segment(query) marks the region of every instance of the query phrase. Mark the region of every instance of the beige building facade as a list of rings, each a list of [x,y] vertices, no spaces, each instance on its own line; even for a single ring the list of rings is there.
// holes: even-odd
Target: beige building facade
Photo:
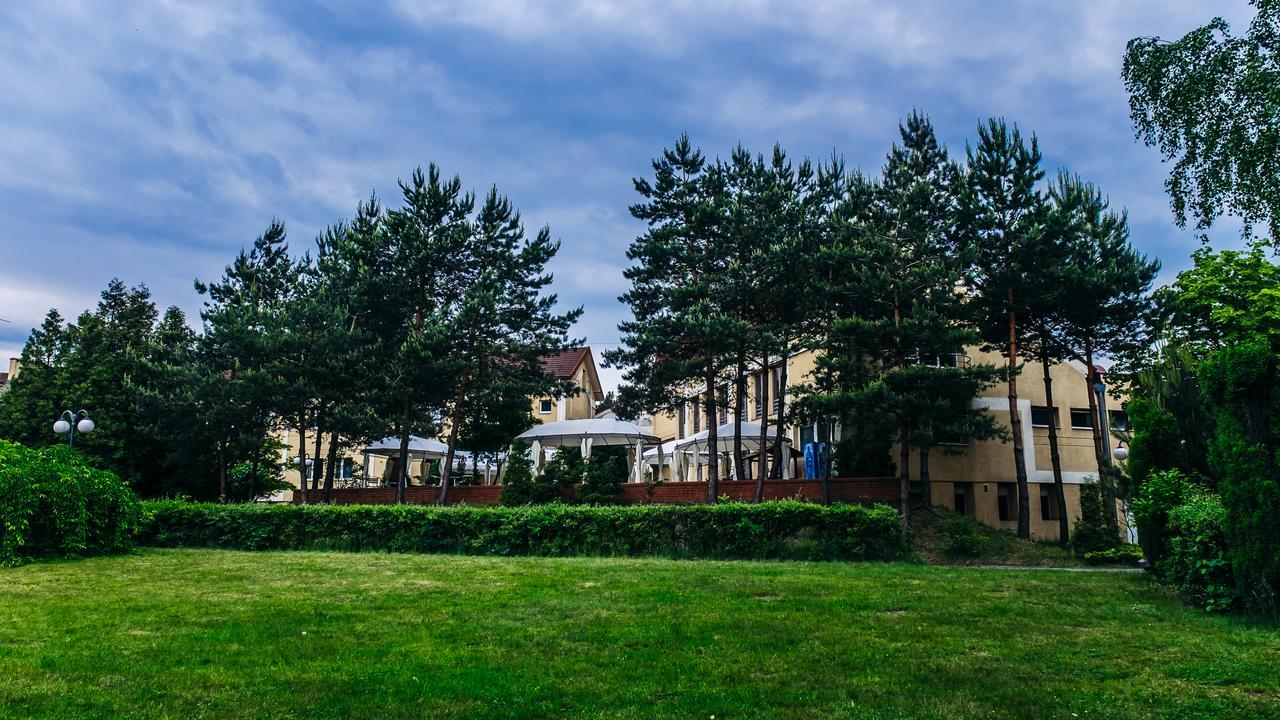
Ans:
[[[575,391],[565,396],[531,398],[531,415],[538,423],[594,417],[595,405],[605,398],[591,347],[571,348],[542,359],[544,369],[559,380],[570,381]],[[341,451],[335,463],[335,485],[378,485],[395,476],[397,459],[374,453],[365,454],[364,448],[348,448]],[[294,488],[300,488],[302,473],[299,469],[300,439],[296,429],[285,429],[278,438],[284,445],[281,451],[285,467],[285,481]],[[322,486],[329,449],[329,437],[321,438],[317,457],[316,437],[310,431],[306,438],[307,475],[312,486]],[[482,459],[473,463],[467,453],[459,453],[464,470],[452,476],[463,482],[474,484],[491,484],[498,481],[498,468],[496,464],[486,465]],[[409,485],[431,484],[436,458],[411,458],[408,471]],[[290,496],[286,493],[272,500],[290,500]]]
[[[1092,425],[1098,415],[1090,408],[1091,387],[1085,366],[1077,362],[1053,364],[1050,374],[1056,408],[1048,408],[1040,365],[1026,364],[1017,380],[1027,476],[1030,485],[1031,529],[1033,539],[1052,541],[1058,539],[1058,513],[1065,512],[1073,525],[1080,514],[1080,486],[1099,477]],[[971,516],[990,525],[1016,530],[1018,509],[1012,443],[991,440],[936,448],[929,454],[932,503]],[[806,350],[787,359],[786,386],[780,387],[780,362],[766,372],[754,371],[748,379],[745,421],[757,423],[766,415],[770,423],[769,434],[772,438],[780,388],[791,402],[791,388],[811,381],[817,354]],[[651,431],[665,442],[680,440],[707,429],[709,423],[701,404],[691,399],[678,409],[654,415]],[[989,413],[1009,432],[1008,384],[1001,382],[985,390],[973,403]],[[803,446],[828,434],[824,426],[786,426],[783,431],[795,450],[793,474],[804,476]],[[1061,509],[1055,499],[1048,432],[1050,421],[1056,423],[1066,503]],[[946,362],[1003,364],[1004,356],[970,349]],[[1126,430],[1128,420],[1113,397],[1106,397],[1108,426]],[[687,469],[678,480],[702,480],[706,467],[701,465]],[[912,451],[909,470],[913,482],[919,481],[919,455]],[[760,405],[763,384],[768,383],[769,408]],[[731,408],[714,419],[721,424],[733,421]],[[664,478],[671,481],[670,470],[664,467]],[[722,464],[722,477],[730,473]],[[1104,450],[1110,455],[1112,442]],[[892,459],[898,461],[896,447]]]

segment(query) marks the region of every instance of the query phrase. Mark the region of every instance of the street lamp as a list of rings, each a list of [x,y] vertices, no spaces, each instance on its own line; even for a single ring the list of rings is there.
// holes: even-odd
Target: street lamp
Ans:
[[[1114,451],[1115,460],[1123,462],[1127,459],[1129,452],[1122,441]]]
[[[67,410],[63,412],[60,418],[52,425],[55,433],[68,436],[69,446],[74,446],[74,440],[76,433],[88,433],[93,431],[96,426],[93,420],[89,418],[87,411],[82,409],[77,413]]]

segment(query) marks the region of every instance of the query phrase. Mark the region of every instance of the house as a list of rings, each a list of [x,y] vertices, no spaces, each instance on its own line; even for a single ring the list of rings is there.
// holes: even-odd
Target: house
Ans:
[[[1097,460],[1092,430],[1097,414],[1089,402],[1092,391],[1085,366],[1074,361],[1050,366],[1055,408],[1046,407],[1044,387],[1038,367],[1025,369],[1017,384],[1032,514],[1030,526],[1033,540],[1056,541],[1059,513],[1066,512],[1073,525],[1080,514],[1080,486],[1098,477]],[[932,502],[1000,528],[1016,529],[1018,509],[1012,446],[997,439],[948,446],[931,451],[929,462]],[[765,371],[756,370],[748,379],[745,421],[758,424],[763,416],[770,421],[769,436],[777,432],[771,423],[779,408],[778,397],[781,366],[780,362]],[[653,416],[652,432],[666,443],[689,437],[709,427],[701,404],[692,398],[681,407]],[[841,429],[816,424],[784,427],[784,434],[796,452],[791,471],[798,477],[804,475],[803,447],[832,433],[837,440]],[[985,390],[973,403],[994,415],[998,424],[1008,430],[1008,385],[1002,382]],[[816,358],[814,351],[803,351],[787,359],[787,393],[794,386],[811,380]],[[1048,433],[1048,422],[1055,423],[1064,482],[1065,508],[1059,508],[1054,494]],[[1004,364],[1003,356],[970,349],[940,362]],[[1127,417],[1109,397],[1108,426],[1126,429]],[[919,454],[912,452],[909,469],[915,492],[919,492]],[[679,480],[702,480],[706,459],[686,471]],[[716,420],[721,424],[732,421],[732,409],[725,409]],[[761,407],[764,383],[768,383],[769,408]],[[730,471],[722,464],[721,475],[727,477]],[[899,459],[895,447],[891,459]]]
[[[0,392],[7,390],[11,382],[15,379],[19,372],[19,358],[10,358],[8,364],[8,368],[7,372],[0,372]]]
[[[593,417],[595,406],[604,396],[591,347],[584,346],[565,350],[542,358],[543,368],[557,379],[569,381],[576,390],[569,395],[532,398],[530,410],[533,418],[539,422]],[[365,453],[363,447],[345,450],[335,466],[335,484],[348,484],[354,481],[379,485],[385,477],[394,477],[398,453]],[[440,453],[438,440],[419,439],[418,444],[428,449],[411,453],[409,475],[410,485],[420,485],[432,472],[432,467]],[[285,428],[279,438],[285,446],[281,451],[286,464],[285,481],[296,488],[300,483],[298,435],[295,429]],[[314,433],[308,433],[306,450],[308,475],[316,486],[322,485],[328,451],[328,438],[321,438],[317,460]],[[486,468],[483,460],[474,459],[467,453],[461,451],[458,455],[467,467],[464,476],[470,475],[482,482],[495,482],[495,467]]]

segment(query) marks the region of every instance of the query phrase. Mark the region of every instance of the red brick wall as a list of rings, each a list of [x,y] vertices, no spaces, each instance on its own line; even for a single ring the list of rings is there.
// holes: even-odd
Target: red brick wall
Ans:
[[[830,483],[832,501],[896,503],[898,490],[895,478],[832,478]],[[663,504],[688,504],[705,502],[708,485],[704,482],[668,483],[653,488],[651,502]],[[766,499],[782,499],[797,498],[820,501],[822,497],[821,484],[816,480],[767,480],[764,494]],[[395,502],[395,488],[379,487],[375,488],[334,488],[332,501],[337,504],[390,504]],[[500,500],[502,486],[462,486],[451,488],[448,495],[449,504],[496,505]],[[750,500],[754,498],[755,482],[720,482],[721,499]],[[435,504],[440,488],[429,486],[411,486],[405,489],[405,502],[411,504]],[[639,484],[624,484],[622,488],[621,500],[628,503],[641,503],[649,501],[647,486]],[[294,493],[293,503],[301,503],[300,493]],[[320,492],[313,492],[313,496],[320,497]]]

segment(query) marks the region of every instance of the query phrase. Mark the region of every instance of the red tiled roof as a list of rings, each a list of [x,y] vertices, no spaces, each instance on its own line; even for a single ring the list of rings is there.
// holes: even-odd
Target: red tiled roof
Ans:
[[[588,347],[568,348],[559,353],[542,357],[541,361],[544,369],[558,379],[564,380],[571,378],[573,373],[584,358],[590,351]]]

